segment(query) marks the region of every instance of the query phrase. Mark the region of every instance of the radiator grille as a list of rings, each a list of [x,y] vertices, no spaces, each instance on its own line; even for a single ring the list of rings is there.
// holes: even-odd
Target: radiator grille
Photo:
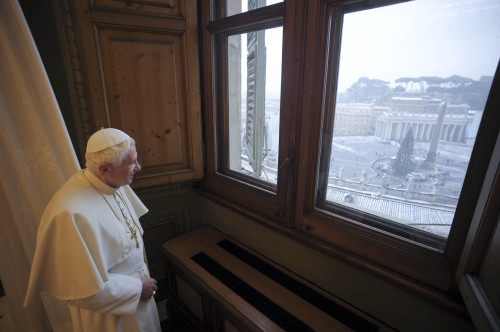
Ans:
[[[276,324],[286,331],[313,331],[312,329],[299,320],[259,292],[247,284],[232,273],[216,262],[204,253],[202,252],[190,258],[193,260],[238,295],[258,310]]]
[[[316,307],[355,331],[377,331],[378,327],[354,313],[326,297],[287,275],[266,262],[233,243],[227,240],[221,240],[217,245],[247,264],[251,266],[266,276],[302,298]]]

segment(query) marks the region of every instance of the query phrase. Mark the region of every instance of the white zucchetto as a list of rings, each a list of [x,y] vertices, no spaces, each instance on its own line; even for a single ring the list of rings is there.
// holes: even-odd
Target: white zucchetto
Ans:
[[[92,153],[96,152],[101,151],[110,147],[115,146],[127,140],[130,140],[130,138],[127,134],[120,130],[113,128],[103,128],[92,135],[87,142],[86,153]]]

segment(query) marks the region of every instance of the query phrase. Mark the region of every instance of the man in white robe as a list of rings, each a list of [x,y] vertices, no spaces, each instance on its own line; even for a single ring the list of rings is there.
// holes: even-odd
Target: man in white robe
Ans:
[[[88,141],[86,155],[86,168],[73,175],[55,194],[45,209],[38,229],[36,250],[31,270],[25,305],[40,291],[45,291],[68,304],[74,331],[96,332],[105,331],[133,331],[152,332],[161,331],[154,296],[158,284],[149,274],[142,236],[143,230],[138,219],[148,211],[129,186],[135,173],[140,170],[134,140],[123,132],[112,128],[98,130]]]

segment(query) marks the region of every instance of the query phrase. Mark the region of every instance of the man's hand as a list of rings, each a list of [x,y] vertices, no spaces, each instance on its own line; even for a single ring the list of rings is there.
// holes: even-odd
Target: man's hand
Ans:
[[[142,283],[142,287],[141,298],[143,300],[148,300],[156,293],[157,287],[157,282],[155,279],[151,278],[145,278],[141,279]]]

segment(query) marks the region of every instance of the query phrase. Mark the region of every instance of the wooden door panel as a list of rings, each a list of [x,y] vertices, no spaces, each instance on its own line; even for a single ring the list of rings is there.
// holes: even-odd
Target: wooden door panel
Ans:
[[[79,112],[90,124],[81,123],[84,143],[92,133],[102,127],[113,127],[125,131],[136,140],[139,161],[144,169],[135,176],[132,186],[138,188],[197,180],[203,178],[203,166],[199,74],[198,32],[196,0],[96,0],[90,1],[70,0],[75,19],[67,25],[73,29],[68,45],[69,52],[78,55],[82,65],[78,67],[78,86],[81,86],[82,108]],[[62,12],[62,16],[69,20],[66,12]]]
[[[101,49],[102,73],[104,80],[109,121],[113,126],[122,128],[136,139],[139,159],[144,169],[138,174],[137,179],[160,172],[166,173],[182,169],[191,170],[190,145],[189,134],[191,130],[189,113],[185,113],[188,97],[184,38],[182,33],[159,33],[106,28],[97,30]]]

